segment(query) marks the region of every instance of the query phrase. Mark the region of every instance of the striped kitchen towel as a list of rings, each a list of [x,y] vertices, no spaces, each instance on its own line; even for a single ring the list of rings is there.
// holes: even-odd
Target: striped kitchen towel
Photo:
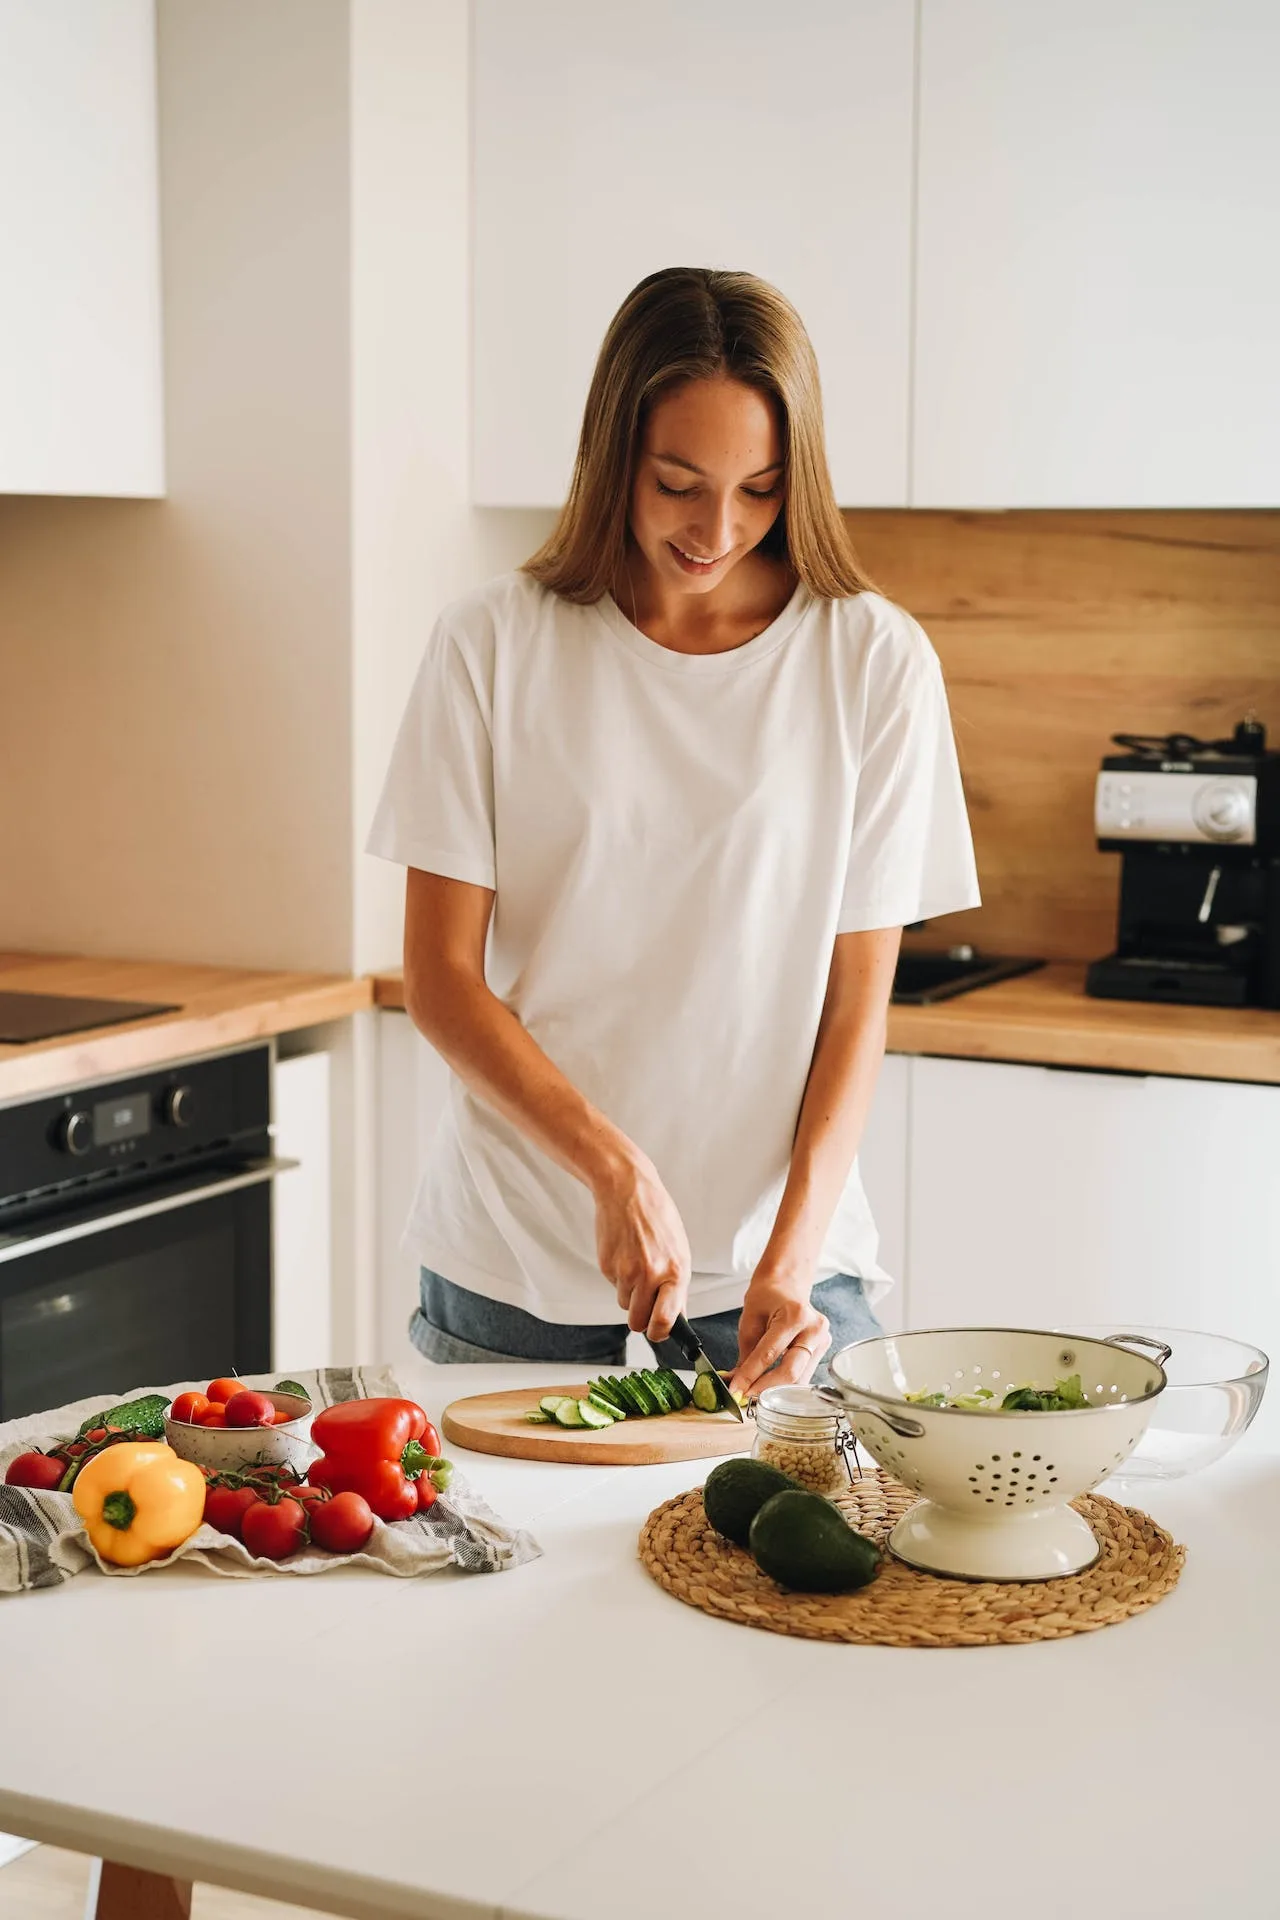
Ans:
[[[125,1393],[106,1393],[44,1413],[0,1425],[0,1594],[59,1585],[90,1566],[113,1576],[147,1573],[180,1560],[231,1577],[322,1573],[343,1566],[361,1566],[400,1577],[414,1577],[454,1567],[467,1572],[502,1572],[538,1557],[541,1550],[531,1535],[505,1524],[456,1471],[447,1490],[427,1511],[393,1525],[376,1520],[370,1542],[357,1554],[336,1555],[307,1545],[280,1563],[252,1557],[241,1542],[204,1524],[166,1558],[135,1568],[118,1568],[102,1561],[89,1542],[69,1494],[2,1485],[4,1471],[12,1457],[33,1447],[44,1450],[73,1436],[85,1420],[105,1407],[159,1390],[172,1398],[184,1390],[201,1390],[203,1382],[181,1382],[162,1388],[140,1387]],[[306,1389],[316,1410],[353,1398],[401,1395],[388,1368],[368,1367],[296,1372],[288,1376]],[[271,1387],[278,1375],[246,1376],[246,1386]]]

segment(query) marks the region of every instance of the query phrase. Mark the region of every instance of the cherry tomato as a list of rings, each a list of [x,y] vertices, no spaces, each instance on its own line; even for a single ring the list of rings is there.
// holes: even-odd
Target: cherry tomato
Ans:
[[[221,1428],[226,1426],[226,1420],[225,1407],[220,1403],[209,1401],[199,1415],[196,1422],[199,1426]]]
[[[16,1456],[10,1463],[5,1474],[5,1483],[9,1485],[44,1490],[56,1490],[67,1469],[67,1462],[34,1450]]]
[[[367,1502],[355,1492],[343,1492],[312,1507],[310,1515],[312,1541],[329,1550],[342,1553],[358,1552],[367,1542],[373,1532],[374,1516]]]
[[[246,1477],[256,1483],[279,1486],[291,1491],[299,1484],[298,1477],[292,1467],[286,1462],[261,1461],[244,1470]]]
[[[209,1488],[206,1493],[203,1517],[205,1521],[221,1533],[240,1537],[244,1513],[259,1499],[256,1491],[248,1486],[242,1488],[218,1486]]]
[[[108,1429],[104,1426],[98,1426],[86,1431],[84,1438],[89,1445],[96,1445],[106,1440]]]
[[[201,1415],[213,1402],[204,1394],[190,1391],[179,1395],[173,1402],[169,1410],[169,1417],[180,1422],[199,1424]]]
[[[240,1428],[273,1425],[275,1410],[273,1404],[264,1394],[246,1390],[238,1392],[225,1402],[226,1423],[228,1427]]]
[[[244,1382],[234,1377],[219,1377],[211,1382],[207,1390],[207,1396],[210,1400],[224,1405],[235,1395],[245,1390]]]
[[[241,1537],[245,1545],[255,1557],[281,1560],[304,1543],[307,1537],[308,1516],[305,1507],[294,1499],[285,1497],[272,1504],[259,1498],[246,1508],[241,1520]]]
[[[310,1513],[316,1506],[329,1503],[330,1497],[327,1490],[318,1486],[313,1486],[304,1483],[287,1489],[287,1496],[299,1502]]]
[[[277,1408],[273,1410],[273,1424],[283,1424],[293,1419],[299,1417],[298,1416],[286,1410]]]

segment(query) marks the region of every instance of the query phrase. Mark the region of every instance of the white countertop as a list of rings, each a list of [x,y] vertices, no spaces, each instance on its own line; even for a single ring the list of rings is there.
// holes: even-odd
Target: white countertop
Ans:
[[[1065,1920],[1091,1901],[1144,1917],[1275,1916],[1273,1730],[1280,1713],[1280,1458],[1241,1454],[1141,1502],[1190,1549],[1179,1589],[1145,1616],[1100,1632],[1026,1647],[926,1651],[828,1646],[727,1625],[674,1602],[644,1574],[635,1552],[639,1527],[654,1505],[705,1478],[708,1461],[641,1470],[563,1467],[456,1455],[502,1516],[536,1531],[545,1557],[510,1574],[401,1580],[344,1572],[308,1580],[231,1581],[185,1568],[117,1582],[87,1573],[61,1588],[0,1601],[0,1829],[365,1920],[468,1915],[650,1920],[657,1910],[754,1920],[891,1910],[896,1916],[985,1920],[1007,1900],[1043,1920]],[[543,1368],[429,1368],[403,1369],[402,1386],[434,1413],[458,1394],[549,1380]]]

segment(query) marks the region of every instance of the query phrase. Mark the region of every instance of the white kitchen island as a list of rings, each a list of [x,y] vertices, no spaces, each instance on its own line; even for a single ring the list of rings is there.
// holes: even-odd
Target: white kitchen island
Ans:
[[[654,1505],[705,1478],[708,1462],[635,1470],[549,1466],[456,1453],[463,1469],[505,1517],[536,1532],[544,1557],[509,1574],[396,1580],[346,1570],[318,1578],[235,1581],[177,1567],[129,1581],[84,1574],[61,1588],[0,1601],[0,1828],[181,1878],[214,1881],[362,1920],[494,1915],[651,1920],[656,1911],[747,1920],[872,1913],[970,1920],[1007,1907],[1058,1920],[1096,1903],[1149,1920],[1274,1920],[1280,1906],[1274,1863],[1273,1728],[1280,1714],[1280,1457],[1243,1454],[1142,1501],[1190,1549],[1179,1589],[1145,1616],[1096,1633],[1024,1647],[930,1651],[846,1647],[795,1640],[721,1623],[668,1598],[645,1574],[635,1552],[640,1525]],[[432,1368],[421,1363],[400,1381],[433,1415],[459,1394],[553,1381],[548,1368]]]

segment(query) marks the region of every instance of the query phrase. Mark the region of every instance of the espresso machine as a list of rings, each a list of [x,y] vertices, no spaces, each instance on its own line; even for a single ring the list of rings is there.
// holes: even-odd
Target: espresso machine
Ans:
[[[1117,950],[1089,966],[1085,991],[1099,997],[1206,1005],[1280,1007],[1280,752],[1267,749],[1265,727],[1249,717],[1226,740],[1202,741],[1188,735],[1114,735],[1112,743],[1124,751],[1103,758],[1095,789],[1095,827],[1099,849],[1122,855]]]

